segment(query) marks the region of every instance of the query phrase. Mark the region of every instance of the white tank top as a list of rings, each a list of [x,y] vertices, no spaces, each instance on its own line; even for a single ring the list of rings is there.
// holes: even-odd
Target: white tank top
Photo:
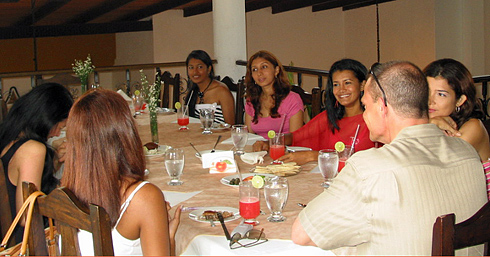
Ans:
[[[116,229],[118,224],[134,196],[145,184],[149,183],[148,181],[144,181],[138,185],[129,196],[126,201],[122,204],[121,209],[121,213],[112,231],[112,235],[114,254],[116,256],[143,256],[141,245],[140,238],[134,240],[130,240],[122,236]],[[81,255],[84,256],[94,256],[94,251],[92,233],[81,229],[78,233],[78,237]]]

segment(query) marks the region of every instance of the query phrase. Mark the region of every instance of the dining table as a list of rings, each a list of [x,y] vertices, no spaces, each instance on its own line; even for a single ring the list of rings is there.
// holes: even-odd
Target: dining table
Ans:
[[[157,115],[158,125],[159,145],[165,145],[184,150],[185,160],[184,168],[181,177],[182,185],[172,186],[167,184],[170,179],[165,167],[163,154],[147,156],[146,161],[148,172],[145,179],[159,187],[173,208],[169,211],[173,216],[175,208],[186,207],[199,207],[207,210],[219,206],[239,209],[239,191],[237,186],[232,186],[222,183],[221,179],[236,173],[219,173],[211,174],[208,168],[203,168],[201,161],[196,155],[196,150],[189,144],[192,143],[198,151],[211,150],[221,135],[221,142],[217,144],[216,150],[231,151],[234,145],[221,143],[231,137],[230,128],[222,128],[214,129],[212,134],[204,135],[198,119],[192,118],[187,131],[180,131],[177,122],[177,115],[173,112],[169,111]],[[301,166],[301,171],[296,175],[288,176],[289,192],[287,202],[283,210],[283,214],[287,219],[282,222],[270,222],[266,219],[270,214],[261,188],[260,204],[261,214],[257,218],[259,224],[255,225],[254,229],[262,229],[269,241],[253,247],[231,250],[220,223],[200,222],[190,218],[189,212],[182,212],[179,227],[176,234],[176,255],[328,255],[341,254],[345,252],[326,251],[316,247],[295,245],[291,240],[291,229],[294,221],[303,208],[301,204],[305,205],[324,190],[320,184],[324,181],[320,173],[309,172],[318,165],[315,161]],[[134,117],[143,145],[151,141],[150,123],[148,113],[143,113]],[[273,160],[265,154],[263,163],[251,164],[242,161],[239,156],[235,156],[237,171],[242,174],[253,172],[253,168],[257,165],[268,165]],[[243,219],[239,218],[225,223],[227,229],[231,233],[233,229],[239,225]],[[245,152],[252,152],[251,142],[245,148]]]

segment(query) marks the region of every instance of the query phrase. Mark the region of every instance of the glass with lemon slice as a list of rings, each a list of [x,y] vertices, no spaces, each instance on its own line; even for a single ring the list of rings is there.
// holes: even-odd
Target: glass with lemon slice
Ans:
[[[283,133],[275,133],[275,131],[271,130],[268,132],[269,142],[269,153],[270,157],[274,160],[271,164],[280,164],[283,162],[276,160],[285,154],[285,150],[284,135]]]
[[[353,153],[352,149],[350,145],[346,145],[342,142],[340,141],[335,144],[335,149],[338,153],[339,158],[338,171],[339,172],[345,167],[345,163],[346,161]]]
[[[177,121],[179,126],[180,124],[179,131],[187,131],[189,128],[186,126],[190,123],[189,122],[188,105],[181,105],[181,103],[180,102],[176,102],[175,105],[175,107],[177,111]]]
[[[144,99],[141,94],[139,90],[135,90],[133,94],[133,105],[135,113],[135,115],[140,115],[142,111],[142,108],[144,104]]]

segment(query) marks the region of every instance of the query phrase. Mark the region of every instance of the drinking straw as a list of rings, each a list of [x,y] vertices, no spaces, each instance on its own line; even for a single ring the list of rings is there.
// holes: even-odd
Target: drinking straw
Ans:
[[[360,124],[358,124],[355,134],[352,144],[349,154],[349,156],[351,156],[354,150],[355,145],[357,138],[360,127]]]
[[[283,126],[285,121],[285,119],[287,115],[288,114],[284,114],[281,124],[278,134],[279,132],[279,134],[282,133]],[[278,140],[278,139],[279,138],[275,139]]]

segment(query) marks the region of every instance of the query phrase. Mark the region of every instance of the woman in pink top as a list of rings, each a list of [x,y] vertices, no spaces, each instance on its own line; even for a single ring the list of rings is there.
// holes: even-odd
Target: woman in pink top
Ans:
[[[250,132],[258,134],[266,138],[269,130],[279,131],[282,126],[282,133],[290,133],[300,128],[303,124],[303,103],[299,95],[291,91],[291,87],[289,83],[283,67],[280,62],[272,53],[265,51],[260,51],[251,56],[247,64],[247,71],[245,81],[247,89],[247,99],[245,109],[246,113],[245,118],[245,122],[248,127]],[[284,119],[284,125],[282,125]]]

